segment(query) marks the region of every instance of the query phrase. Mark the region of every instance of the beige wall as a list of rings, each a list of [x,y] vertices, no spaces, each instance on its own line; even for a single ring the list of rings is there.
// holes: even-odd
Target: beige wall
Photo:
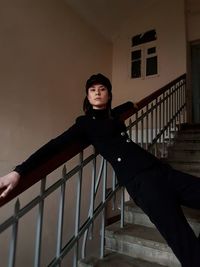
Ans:
[[[114,43],[113,62],[113,75],[112,75],[114,91],[114,103],[117,104],[130,99],[136,102],[180,75],[186,72],[186,56],[185,27],[184,4],[183,0],[170,1],[166,0],[167,1],[160,1],[154,2],[154,4],[146,9],[145,8],[132,15],[121,28],[119,34]],[[159,65],[159,75],[155,77],[143,79],[130,79],[130,49],[132,36],[145,32],[152,29],[155,29],[157,33],[158,61]]]
[[[90,26],[88,25],[67,6],[63,0],[10,0],[0,4],[0,102],[0,170],[2,175],[13,168],[19,162],[26,158],[29,154],[51,138],[62,132],[72,124],[76,116],[82,113],[82,102],[84,94],[85,79],[93,73],[101,72],[111,77],[112,61],[112,44],[107,41]],[[19,243],[17,266],[33,266],[33,256],[29,250],[34,246],[36,209],[30,216],[26,216],[20,223],[20,232],[24,238],[32,234],[33,240],[20,238]],[[55,250],[55,239],[57,212],[53,210],[57,203],[59,192],[50,198],[49,206],[45,205],[45,219],[44,228],[45,238],[44,253],[47,264]],[[1,250],[0,254],[1,266],[6,266],[7,253],[6,240],[8,232],[0,237]],[[68,191],[66,209],[71,211],[75,201],[73,191]],[[9,205],[1,209],[1,223],[7,212],[12,212]],[[67,229],[71,235],[74,223],[68,220]],[[23,196],[22,203],[26,201],[33,192],[28,192]],[[84,186],[88,190],[88,183]],[[37,187],[32,189],[37,192]]]
[[[31,0],[17,1],[12,0],[1,6],[0,13],[0,35],[1,40],[0,45],[0,71],[1,75],[0,84],[0,120],[1,124],[0,135],[0,165],[1,173],[8,170],[18,162],[25,158],[31,152],[50,138],[63,131],[74,121],[74,117],[82,112],[81,108],[84,94],[84,86],[86,78],[91,74],[99,71],[109,75],[111,74],[111,68],[112,46],[100,35],[95,32],[94,29],[88,26],[65,5],[63,0],[53,1],[35,1]]]

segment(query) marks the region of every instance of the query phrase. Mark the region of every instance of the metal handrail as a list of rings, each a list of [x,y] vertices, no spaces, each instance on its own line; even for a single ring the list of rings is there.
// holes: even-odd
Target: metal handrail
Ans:
[[[21,219],[34,208],[38,208],[36,233],[35,242],[35,254],[33,267],[41,267],[41,248],[43,229],[44,206],[46,198],[57,190],[60,190],[59,211],[57,225],[57,241],[55,255],[47,265],[50,266],[61,266],[63,260],[68,253],[73,249],[73,266],[77,267],[80,257],[85,258],[87,255],[86,251],[88,236],[92,239],[93,233],[93,225],[96,218],[101,214],[101,220],[100,257],[104,257],[105,241],[105,233],[106,207],[109,201],[115,201],[117,192],[121,189],[121,202],[120,206],[121,212],[121,228],[124,224],[124,189],[117,184],[116,177],[114,173],[106,161],[98,155],[93,152],[84,159],[85,149],[89,144],[73,144],[61,153],[56,155],[44,162],[35,170],[24,178],[18,188],[14,190],[7,200],[1,200],[0,205],[3,205],[28,188],[33,184],[40,181],[40,193],[22,208],[19,199],[17,199],[14,210],[14,214],[4,221],[0,226],[0,234],[12,227],[12,232],[9,251],[9,256],[8,267],[15,267],[18,235],[18,226]],[[121,114],[121,118],[127,122],[127,132],[132,140],[159,157],[165,157],[167,153],[167,147],[172,142],[174,134],[179,128],[181,123],[186,122],[186,102],[185,98],[186,82],[186,76],[182,75],[174,81],[150,95],[150,96],[137,103],[138,110],[130,109],[125,113]],[[77,184],[77,194],[74,233],[67,242],[63,243],[63,231],[65,208],[66,187],[73,176],[76,176]],[[88,216],[82,223],[80,217],[83,174],[84,168],[92,163],[91,174],[92,183],[91,190],[90,205],[88,209]],[[71,170],[68,173],[64,164],[61,177],[53,184],[47,187],[47,180],[46,176],[59,166],[80,152],[79,163]],[[107,180],[112,180],[112,189],[107,194]],[[101,198],[97,200],[97,194],[101,190]],[[99,159],[102,162],[98,163]]]

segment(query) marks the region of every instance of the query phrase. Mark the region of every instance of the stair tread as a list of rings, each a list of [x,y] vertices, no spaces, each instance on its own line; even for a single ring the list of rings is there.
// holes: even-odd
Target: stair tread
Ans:
[[[108,238],[117,237],[118,240],[126,241],[127,242],[136,243],[145,246],[155,248],[155,247],[161,251],[170,251],[170,250],[164,239],[161,235],[156,228],[152,228],[140,225],[126,223],[124,227],[125,228],[120,228],[120,226],[119,222],[116,222],[106,228],[106,237]]]
[[[83,263],[81,266],[85,267],[89,266],[87,267],[165,267],[165,266],[155,263],[149,262],[139,259],[138,259],[128,256],[114,252],[113,252],[105,255],[105,258],[101,259],[94,258],[94,257],[87,260],[82,260],[82,264]]]
[[[165,162],[169,163],[173,162],[180,163],[184,163],[188,164],[186,163],[196,164],[200,164],[200,159],[194,159],[190,158],[192,159],[188,158],[190,159],[186,158],[175,158],[171,159],[166,159]]]
[[[195,146],[191,148],[186,146],[182,147],[181,147],[174,145],[174,146],[169,148],[169,152],[180,152],[184,153],[182,152],[192,153],[196,153],[200,152],[200,147],[199,147],[195,145]]]
[[[184,212],[184,213],[188,220],[192,221],[196,221],[196,222],[200,223],[200,210],[194,209],[188,207],[182,206],[182,208]],[[125,204],[125,210],[128,211],[132,211],[142,213],[144,212],[132,201],[127,201]]]

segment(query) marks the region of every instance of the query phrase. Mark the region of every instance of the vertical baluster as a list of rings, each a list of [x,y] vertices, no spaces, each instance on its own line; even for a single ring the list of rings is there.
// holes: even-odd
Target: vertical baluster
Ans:
[[[112,189],[114,192],[116,185],[116,175],[113,169],[112,172]],[[112,199],[112,210],[115,210],[116,200],[116,195],[115,193]]]
[[[95,189],[96,173],[96,158],[95,156],[93,160],[92,173],[92,180],[91,191],[90,204],[91,202],[90,211],[90,218],[94,217],[93,216],[94,210],[95,194]],[[89,230],[89,239],[91,240],[93,236],[93,223],[92,223]],[[92,152],[95,153],[95,151]]]
[[[150,145],[152,145],[153,141],[153,135],[154,121],[154,114],[153,107],[153,103],[151,103],[151,111],[150,116],[151,120],[150,131]]]
[[[18,213],[20,209],[20,203],[18,198],[15,204],[14,213],[14,215],[15,221],[12,228],[12,235],[10,245],[9,254],[9,258],[8,267],[13,267],[15,266],[16,254],[17,245],[18,229]]]
[[[188,121],[187,120],[187,113],[186,100],[186,86],[184,82],[183,86],[184,90],[184,105],[185,103],[184,111],[185,109],[184,116],[185,114],[184,118],[184,122]]]
[[[161,104],[161,100],[160,96],[158,100],[159,106],[159,134],[162,134],[161,133],[161,116],[162,108]],[[160,135],[159,139],[159,150],[163,150],[161,148],[162,139],[161,141],[162,136]],[[159,153],[160,154],[163,152]],[[160,155],[159,156],[160,158]]]
[[[169,118],[170,122],[169,129],[169,140],[171,144],[171,138],[172,124],[172,88],[170,88],[169,99]]]
[[[149,117],[148,112],[149,108],[148,110],[148,105],[147,103],[146,110],[146,149],[148,149],[149,137],[149,126],[148,123],[149,125],[148,121]]]
[[[92,218],[93,216],[94,210],[95,194],[95,190],[96,172],[96,156],[95,156],[92,162],[92,179],[91,192],[90,203],[89,217]],[[89,230],[89,239],[92,239],[93,233],[93,222],[89,229],[86,230],[83,237],[82,248],[81,253],[81,257],[84,259],[86,256],[86,249],[88,232]],[[95,151],[92,152],[95,154]]]
[[[183,115],[183,108],[182,104],[183,106],[182,97],[182,84],[179,89],[180,91],[180,104],[181,110],[182,122],[184,122]]]
[[[174,87],[174,130],[176,133],[176,84]]]
[[[178,102],[179,116],[179,120],[178,118],[179,122],[179,128],[180,130],[181,120],[181,111],[180,98],[180,87],[179,85],[178,92]]]
[[[77,237],[79,232],[80,218],[80,210],[81,202],[82,184],[82,166],[78,174],[77,192],[76,212],[75,221],[75,237]],[[77,267],[78,260],[79,248],[79,241],[77,241],[75,246],[74,249],[73,267]],[[82,151],[79,155],[79,164],[81,167],[83,160],[83,153]]]
[[[129,137],[132,141],[132,127],[130,127],[132,122],[131,117],[129,120]]]
[[[176,93],[177,83],[174,87],[174,128],[175,126],[174,132],[176,132],[176,118],[177,120],[176,116],[176,112],[177,108],[176,103],[177,105],[176,100]]]
[[[44,206],[44,199],[42,199],[42,197],[45,191],[46,182],[46,178],[45,178],[41,180],[40,194],[41,200],[38,206],[38,211],[37,224],[36,235],[35,252],[34,267],[39,267],[41,263],[40,264],[41,259],[41,255],[42,231],[43,220]]]
[[[172,100],[173,100],[172,107],[173,113],[172,111],[173,115],[173,130],[175,133],[175,90],[173,85],[173,89]]]
[[[123,228],[124,226],[124,206],[125,198],[124,187],[122,187],[121,190],[121,202],[120,206],[121,214],[120,227]]]
[[[162,112],[162,129],[164,130],[165,125],[165,93],[163,93],[162,96],[163,102],[162,107],[163,105]],[[163,131],[162,137],[163,136],[162,142],[163,146],[162,151],[162,157],[166,156],[165,155],[165,131]]]
[[[181,86],[182,95],[181,99],[182,105],[183,106],[185,102],[184,99],[184,88],[185,87]],[[183,120],[185,123],[185,109],[184,107],[182,111],[183,115]]]
[[[58,217],[58,221],[57,238],[57,243],[56,254],[57,260],[60,256],[60,254],[62,249],[62,245],[63,227],[64,215],[65,197],[65,186],[66,188],[65,178],[67,173],[65,164],[62,171],[62,178],[63,182],[60,188],[60,196]],[[61,262],[59,262],[58,265],[59,267],[61,266]]]
[[[167,135],[169,139],[169,134],[170,136],[169,131],[169,124],[168,126],[169,122],[169,93],[167,90],[166,99],[166,125],[168,125],[167,128]]]
[[[136,128],[135,126],[136,132],[135,137],[135,141],[138,145],[138,112],[136,112]]]
[[[178,126],[178,90],[179,86],[176,86],[176,129]]]
[[[105,243],[105,208],[104,206],[102,213],[101,231],[101,248],[100,257],[102,258],[104,257]],[[103,185],[102,196],[102,203],[105,203],[106,195],[107,176],[107,163],[105,160],[104,169],[103,180],[102,187]]]
[[[142,116],[141,123],[141,147],[143,147],[144,133],[144,124],[143,113],[144,113],[142,109],[141,114],[141,118]]]
[[[155,106],[155,136],[157,139],[158,129],[158,100],[156,97]],[[155,148],[155,156],[157,156],[157,145],[158,141],[156,141]]]

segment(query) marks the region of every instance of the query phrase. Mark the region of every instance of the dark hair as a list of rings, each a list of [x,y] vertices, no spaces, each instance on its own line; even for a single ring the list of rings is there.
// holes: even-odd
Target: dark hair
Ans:
[[[107,104],[107,108],[110,109],[111,109],[112,95],[112,86],[110,81],[107,77],[100,73],[99,73],[91,76],[86,82],[85,89],[86,87],[86,94],[88,94],[88,90],[92,85],[97,84],[101,84],[105,86],[107,88],[109,97],[110,97]],[[90,103],[87,97],[88,96],[86,96],[83,103],[83,109],[85,113],[87,113],[92,109],[92,105]]]

